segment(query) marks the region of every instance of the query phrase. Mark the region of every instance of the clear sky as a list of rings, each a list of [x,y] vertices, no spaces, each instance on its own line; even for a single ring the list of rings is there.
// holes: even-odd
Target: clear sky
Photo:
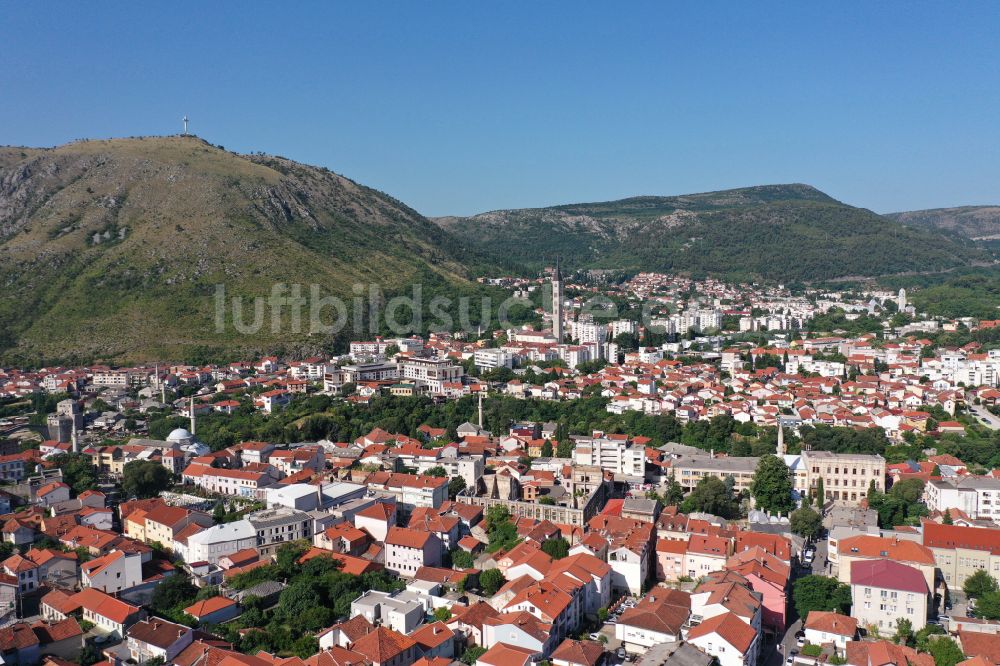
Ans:
[[[49,146],[80,138],[177,133],[182,115],[190,115],[192,132],[234,151],[266,151],[325,167],[394,195],[426,215],[469,214],[494,209],[611,199],[642,194],[676,194],[766,183],[805,182],[841,200],[880,212],[1000,201],[1000,2],[563,2],[409,1],[403,2],[133,2],[5,2],[0,9],[0,144]]]

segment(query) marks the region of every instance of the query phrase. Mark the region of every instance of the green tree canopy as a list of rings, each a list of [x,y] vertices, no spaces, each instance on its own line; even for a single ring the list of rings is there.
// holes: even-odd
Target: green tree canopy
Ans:
[[[993,591],[982,594],[976,601],[976,605],[975,609],[978,615],[989,620],[1000,620],[1000,591]]]
[[[457,549],[452,552],[451,557],[453,566],[459,569],[468,569],[474,567],[474,558],[472,554],[462,549]]]
[[[758,509],[774,514],[786,515],[795,507],[792,498],[792,481],[790,471],[784,461],[774,455],[766,455],[760,458],[750,489],[751,494],[754,498]]]
[[[541,550],[547,554],[555,560],[561,559],[567,556],[569,551],[569,543],[564,537],[558,537],[554,539],[548,539],[541,545]]]
[[[723,518],[731,519],[739,517],[740,512],[739,505],[730,488],[722,480],[714,477],[703,477],[692,492],[685,499],[682,504],[682,511],[686,513],[697,512],[704,512],[719,516]]]
[[[822,526],[822,520],[819,514],[808,506],[804,506],[792,512],[790,518],[790,528],[796,534],[810,540],[816,539],[820,534]]]
[[[126,464],[123,469],[122,488],[126,495],[141,498],[147,498],[157,496],[162,491],[170,487],[172,480],[170,472],[161,463],[145,460],[136,460]]]
[[[998,582],[993,578],[984,570],[979,569],[967,578],[963,585],[963,590],[968,597],[977,599],[987,594],[998,590]]]
[[[802,618],[807,618],[809,612],[814,610],[825,611],[834,611],[848,614],[851,604],[851,591],[849,586],[841,583],[834,578],[817,575],[807,575],[795,581],[793,588],[793,602],[798,615]]]
[[[97,480],[94,467],[89,456],[79,453],[66,453],[53,456],[50,460],[63,471],[63,481],[70,486],[74,494],[77,495],[88,489],[93,489],[96,485]]]
[[[955,641],[945,635],[929,641],[928,650],[935,662],[935,666],[953,666],[966,659],[961,649]]]
[[[507,582],[503,574],[496,568],[482,571],[479,576],[481,591],[487,596],[494,596],[500,588]]]

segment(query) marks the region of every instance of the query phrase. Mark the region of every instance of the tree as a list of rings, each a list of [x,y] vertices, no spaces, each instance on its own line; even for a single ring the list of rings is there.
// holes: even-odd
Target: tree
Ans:
[[[572,439],[567,438],[559,440],[556,449],[556,457],[561,458],[568,458],[572,457],[574,446]]]
[[[739,506],[731,491],[724,482],[715,476],[702,478],[694,489],[682,503],[682,509],[683,513],[703,512],[729,519],[739,516]]]
[[[896,643],[903,645],[908,645],[912,646],[914,642],[914,638],[911,621],[905,618],[898,618],[896,622],[897,631],[894,638]]]
[[[474,645],[467,648],[462,655],[460,659],[461,662],[470,666],[477,663],[480,657],[487,652],[486,648],[480,646]]]
[[[507,582],[503,574],[499,570],[495,569],[488,569],[480,573],[479,577],[481,589],[485,596],[494,596],[500,588]]]
[[[213,519],[216,524],[221,524],[225,522],[226,516],[226,510],[223,502],[221,500],[217,502],[213,510]]]
[[[425,475],[438,478],[443,478],[447,476],[447,470],[442,466],[434,466],[425,471]]]
[[[445,606],[435,608],[434,612],[434,616],[437,621],[445,622],[451,618],[452,614],[449,608]]]
[[[955,641],[945,635],[929,642],[928,651],[934,659],[935,666],[954,666],[960,662],[965,660],[965,656]]]
[[[50,459],[63,473],[63,480],[73,491],[77,495],[88,489],[92,489],[96,486],[97,480],[94,468],[89,456],[79,453],[67,453],[54,456]]]
[[[823,505],[826,504],[826,493],[823,492],[823,477],[820,477],[819,482],[816,483],[816,508],[822,511],[823,509]]]
[[[488,552],[495,552],[502,549],[506,550],[517,544],[519,540],[516,528],[511,519],[509,511],[506,507],[498,505],[488,509],[486,513],[486,528],[489,541]]]
[[[792,482],[789,468],[781,459],[774,455],[766,455],[760,458],[750,489],[751,494],[754,498],[758,509],[774,514],[787,514],[795,507],[792,498]]]
[[[551,440],[546,440],[543,444],[541,448],[541,457],[545,458],[549,458],[553,456],[553,446]]]
[[[992,592],[987,592],[977,599],[975,609],[977,614],[983,618],[990,620],[1000,620],[1000,591],[994,591]]]
[[[568,556],[569,544],[565,538],[561,537],[558,537],[554,539],[548,539],[541,545],[541,550],[547,554],[555,560],[561,559]]]
[[[170,487],[171,483],[171,474],[164,466],[157,462],[145,460],[136,460],[126,464],[123,470],[122,487],[126,496],[132,496],[140,498],[147,498],[157,496],[162,491]]]
[[[452,560],[452,564],[455,568],[462,569],[469,569],[474,567],[474,558],[472,554],[462,549],[456,549],[451,553]]]
[[[198,591],[187,576],[181,573],[177,573],[167,577],[155,586],[150,604],[154,610],[163,613],[179,607],[186,606],[193,602],[197,595]]]
[[[851,604],[851,591],[849,586],[840,583],[836,579],[818,575],[807,575],[795,581],[793,588],[793,603],[800,618],[807,618],[809,612],[813,610],[842,612],[848,614]]]
[[[680,505],[684,499],[684,494],[683,489],[679,482],[677,482],[672,472],[664,495],[664,503],[668,506],[673,506]]]
[[[916,649],[921,652],[929,652],[930,636],[945,634],[946,632],[940,625],[928,624],[916,633],[916,639],[915,641]]]
[[[947,525],[954,525],[950,509],[946,509],[942,517],[942,524]]]
[[[804,504],[803,507],[792,512],[790,518],[790,527],[793,532],[807,539],[812,540],[816,539],[820,534],[822,523],[822,519],[818,513]]]
[[[985,570],[979,569],[966,579],[963,585],[963,590],[968,597],[977,599],[991,592],[995,592],[999,589],[997,581],[988,574]]]
[[[461,476],[455,476],[450,479],[448,486],[448,491],[450,499],[453,501],[457,498],[458,494],[462,492],[467,486],[465,479]]]

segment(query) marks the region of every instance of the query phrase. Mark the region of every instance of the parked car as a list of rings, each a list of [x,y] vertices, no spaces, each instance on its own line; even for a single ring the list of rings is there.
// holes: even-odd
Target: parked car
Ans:
[[[619,647],[616,652],[616,656],[621,659],[625,659],[627,655],[627,653],[624,647]]]
[[[589,639],[595,641],[599,641],[600,639],[600,634],[596,633],[593,633],[589,634]]]
[[[796,642],[797,647],[803,647],[805,644],[805,637],[797,637]]]

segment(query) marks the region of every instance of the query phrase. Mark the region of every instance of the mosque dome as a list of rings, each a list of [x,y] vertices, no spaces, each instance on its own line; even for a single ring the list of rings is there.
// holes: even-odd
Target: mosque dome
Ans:
[[[186,429],[182,428],[176,428],[167,437],[167,441],[172,442],[186,442],[194,438],[191,433]]]

